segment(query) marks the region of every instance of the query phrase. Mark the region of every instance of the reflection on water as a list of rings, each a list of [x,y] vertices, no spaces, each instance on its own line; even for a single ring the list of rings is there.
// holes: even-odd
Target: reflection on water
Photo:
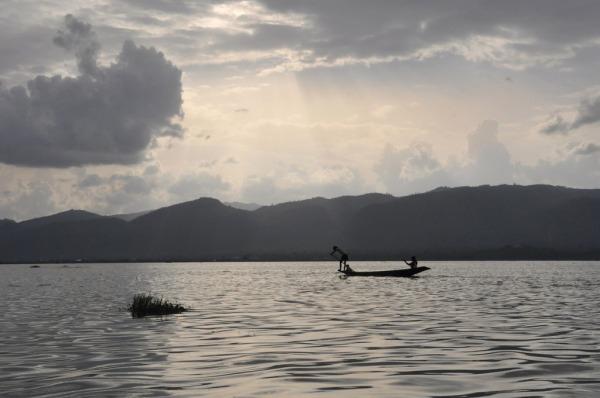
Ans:
[[[600,311],[599,307],[600,263],[569,262],[443,263],[424,263],[433,269],[416,278],[339,278],[334,263],[95,264],[73,266],[43,265],[38,269],[23,265],[0,265],[0,298],[5,308],[0,321],[0,390],[3,396],[241,396],[345,396],[526,397],[596,397],[600,392]],[[134,293],[151,292],[193,307],[192,312],[161,318],[132,319],[124,310]],[[352,263],[354,269],[393,269],[392,263]]]

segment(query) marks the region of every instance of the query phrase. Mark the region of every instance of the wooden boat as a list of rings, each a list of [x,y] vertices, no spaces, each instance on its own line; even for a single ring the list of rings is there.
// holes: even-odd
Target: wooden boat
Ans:
[[[356,271],[352,270],[344,271],[337,271],[343,273],[348,276],[361,276],[384,277],[410,277],[415,275],[419,273],[431,269],[425,266],[421,266],[413,269],[412,268],[392,270],[382,271]]]

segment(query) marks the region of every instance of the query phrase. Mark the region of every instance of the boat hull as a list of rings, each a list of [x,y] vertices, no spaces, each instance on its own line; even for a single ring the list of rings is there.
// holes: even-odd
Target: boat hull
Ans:
[[[423,266],[412,269],[411,268],[405,269],[392,270],[382,271],[362,271],[364,272],[356,271],[337,271],[343,273],[348,276],[359,276],[382,277],[411,277],[419,273],[430,269],[430,268]]]

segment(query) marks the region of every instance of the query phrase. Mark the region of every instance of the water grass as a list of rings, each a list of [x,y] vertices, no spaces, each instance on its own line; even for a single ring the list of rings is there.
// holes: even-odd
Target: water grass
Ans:
[[[172,303],[165,299],[148,294],[143,293],[134,295],[132,302],[127,309],[131,313],[134,318],[142,317],[150,315],[165,315],[182,313],[189,309],[177,303]]]

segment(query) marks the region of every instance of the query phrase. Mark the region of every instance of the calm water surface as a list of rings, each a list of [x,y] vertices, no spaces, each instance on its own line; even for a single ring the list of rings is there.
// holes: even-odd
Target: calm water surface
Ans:
[[[340,278],[333,263],[216,263],[43,265],[35,270],[26,265],[0,265],[0,301],[4,307],[0,316],[0,393],[3,397],[60,396],[205,396],[226,397],[287,396],[472,397],[600,397],[600,262],[426,262],[432,269],[418,278]],[[124,310],[134,293],[152,292],[192,307],[194,311],[169,317],[134,319]],[[356,270],[395,268],[393,263],[352,263]]]

